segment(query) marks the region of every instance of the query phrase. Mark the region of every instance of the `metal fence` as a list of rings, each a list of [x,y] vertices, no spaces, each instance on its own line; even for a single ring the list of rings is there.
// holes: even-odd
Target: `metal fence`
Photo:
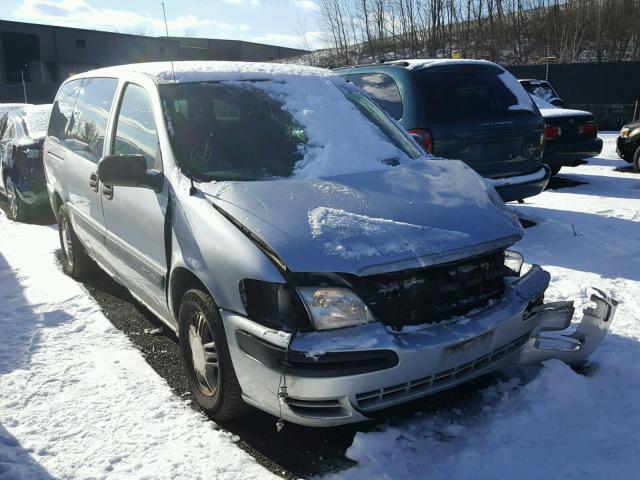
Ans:
[[[601,129],[608,129],[617,130],[623,125],[633,120],[635,105],[640,98],[640,62],[609,62],[601,63],[558,64],[514,66],[506,67],[518,78],[526,78],[547,79],[567,103],[569,107],[593,112],[597,116]]]

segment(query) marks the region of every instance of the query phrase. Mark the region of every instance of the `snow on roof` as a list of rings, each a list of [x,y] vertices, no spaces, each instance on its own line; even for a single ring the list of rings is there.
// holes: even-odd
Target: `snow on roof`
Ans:
[[[591,112],[569,109],[560,108],[535,95],[531,94],[530,96],[538,107],[543,117],[557,117],[572,116],[576,115],[581,116],[587,115],[592,116]]]
[[[408,59],[404,60],[401,60],[401,62],[406,62],[409,69],[427,68],[444,65],[467,64],[497,65],[491,62],[485,60],[467,59]]]
[[[44,136],[46,133],[49,121],[49,117],[52,109],[52,104],[43,104],[39,105],[30,105],[25,107],[23,116],[27,129],[27,134],[32,138],[36,138]]]
[[[80,76],[111,75],[120,75],[135,72],[147,75],[159,81],[174,82],[196,82],[226,80],[235,80],[265,78],[272,78],[280,76],[338,76],[329,70],[313,67],[291,64],[248,62],[210,61],[180,61],[178,62],[151,62],[108,67],[84,73]]]

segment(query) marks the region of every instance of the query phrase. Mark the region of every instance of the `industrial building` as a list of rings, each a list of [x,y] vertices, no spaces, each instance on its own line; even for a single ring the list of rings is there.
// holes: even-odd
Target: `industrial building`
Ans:
[[[308,53],[302,50],[235,40],[176,37],[154,37],[0,20],[0,103],[24,101],[25,90],[29,103],[44,103],[51,102],[60,83],[70,75],[105,66],[151,61],[171,60],[223,60],[246,61],[270,61]]]

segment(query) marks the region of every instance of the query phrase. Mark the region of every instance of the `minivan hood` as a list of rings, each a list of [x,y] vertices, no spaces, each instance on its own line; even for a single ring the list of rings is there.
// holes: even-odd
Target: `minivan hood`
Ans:
[[[460,259],[510,245],[522,237],[523,230],[514,214],[505,206],[491,187],[471,169],[459,161],[429,159],[412,164],[363,173],[322,178],[243,182],[211,182],[198,186],[208,201],[260,240],[293,272],[330,272],[366,275],[421,267]]]

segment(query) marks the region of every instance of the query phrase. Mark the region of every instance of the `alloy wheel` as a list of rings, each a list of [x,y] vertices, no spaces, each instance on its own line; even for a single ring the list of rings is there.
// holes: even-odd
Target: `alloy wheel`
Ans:
[[[10,177],[7,177],[6,182],[6,191],[11,213],[13,219],[18,219],[18,200],[17,200],[15,188]]]
[[[220,373],[218,358],[215,341],[210,327],[204,315],[201,311],[195,311],[192,316],[189,326],[188,335],[190,354],[191,352],[191,365],[197,381],[199,390],[205,395],[211,397],[215,396],[218,390]]]
[[[68,219],[64,218],[62,221],[61,230],[62,247],[66,261],[70,270],[72,270],[74,262],[73,251],[73,246],[71,232],[71,227]]]

